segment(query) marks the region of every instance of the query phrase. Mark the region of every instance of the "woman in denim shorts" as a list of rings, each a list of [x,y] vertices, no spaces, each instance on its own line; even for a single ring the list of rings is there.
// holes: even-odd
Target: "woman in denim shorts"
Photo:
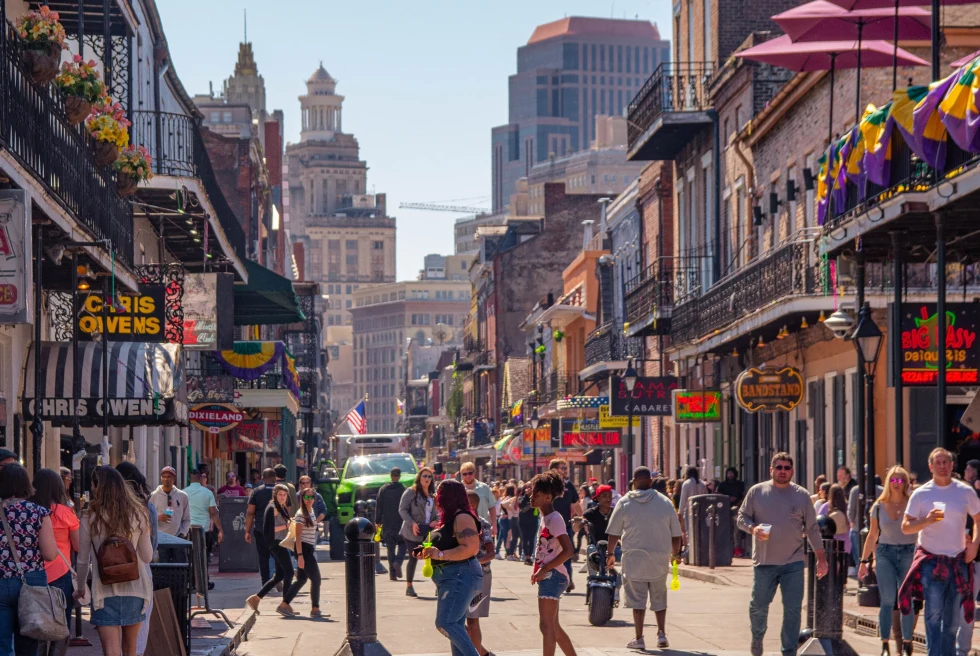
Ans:
[[[566,656],[575,656],[575,651],[569,638],[560,625],[558,617],[559,600],[569,583],[564,563],[573,556],[574,550],[562,516],[553,507],[554,499],[564,494],[564,482],[559,474],[551,471],[534,476],[531,482],[531,505],[540,512],[540,522],[531,581],[538,585],[538,603],[543,641],[543,653],[547,655],[554,654],[556,644]]]

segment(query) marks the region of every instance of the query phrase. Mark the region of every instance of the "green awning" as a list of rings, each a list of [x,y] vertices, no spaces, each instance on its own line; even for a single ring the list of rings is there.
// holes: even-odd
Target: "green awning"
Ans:
[[[290,280],[253,261],[246,260],[244,264],[248,275],[248,284],[236,283],[234,291],[235,310],[235,325],[271,325],[295,323],[305,321],[306,317],[299,307],[299,302]]]

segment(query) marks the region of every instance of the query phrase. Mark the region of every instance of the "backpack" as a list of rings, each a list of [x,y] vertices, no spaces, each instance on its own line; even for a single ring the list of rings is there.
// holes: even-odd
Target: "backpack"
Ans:
[[[106,538],[102,543],[97,554],[97,561],[100,579],[103,585],[109,585],[136,581],[140,578],[139,565],[137,553],[131,541],[125,538],[114,536]]]

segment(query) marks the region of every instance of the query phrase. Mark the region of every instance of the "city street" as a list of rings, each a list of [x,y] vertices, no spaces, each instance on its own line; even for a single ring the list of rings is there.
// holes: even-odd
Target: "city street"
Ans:
[[[680,591],[669,593],[668,626],[669,650],[647,649],[653,653],[732,656],[747,656],[749,644],[748,607],[749,589],[743,586],[724,586],[683,578]],[[238,649],[238,656],[289,656],[309,654],[332,654],[341,644],[345,634],[345,600],[342,562],[323,562],[322,611],[332,615],[331,620],[285,619],[274,612],[281,598],[270,596],[262,603],[254,629]],[[484,646],[498,656],[516,653],[540,653],[536,590],[529,582],[530,568],[518,562],[495,561],[491,616],[482,622]],[[404,582],[391,582],[385,574],[377,576],[378,625],[379,640],[393,655],[423,654],[427,656],[450,653],[448,640],[434,629],[435,590],[430,580],[416,581],[417,600],[404,596]],[[577,590],[561,600],[561,622],[580,654],[627,654],[625,646],[633,635],[630,611],[617,607],[611,622],[603,627],[590,626],[584,601],[584,575],[576,572]],[[781,614],[778,596],[770,614],[770,630],[765,643],[766,655],[779,653],[778,637]],[[877,641],[847,633],[848,641],[861,654],[876,654]],[[301,593],[292,608],[307,616],[310,607],[308,595]],[[648,648],[655,644],[655,626],[647,629]]]

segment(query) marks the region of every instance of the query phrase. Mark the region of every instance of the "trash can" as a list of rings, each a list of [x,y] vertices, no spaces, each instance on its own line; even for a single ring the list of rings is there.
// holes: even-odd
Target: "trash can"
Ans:
[[[245,520],[248,504],[248,497],[221,497],[218,501],[218,513],[224,532],[223,542],[218,547],[218,572],[259,572],[259,564],[256,546],[245,542]]]
[[[733,556],[733,542],[730,500],[727,495],[710,494],[689,497],[689,520],[688,533],[690,541],[689,550],[689,563],[695,566],[709,566],[710,539],[709,524],[712,520],[712,514],[708,509],[713,507],[715,567],[731,566]]]
[[[192,543],[187,540],[158,531],[158,543],[157,550],[159,563],[183,563],[188,564],[192,562],[191,555]]]
[[[169,589],[178,621],[179,626],[187,654],[191,654],[191,619],[192,567],[191,563],[150,563],[154,591]]]

